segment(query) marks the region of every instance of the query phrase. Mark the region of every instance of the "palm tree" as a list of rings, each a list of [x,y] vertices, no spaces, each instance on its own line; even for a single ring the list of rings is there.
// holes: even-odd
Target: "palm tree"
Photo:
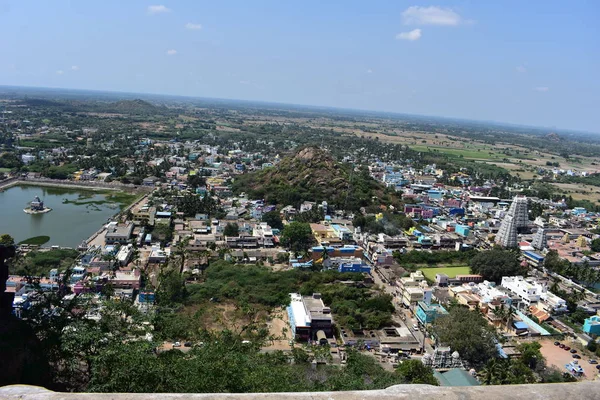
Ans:
[[[506,329],[508,330],[513,322],[516,314],[512,306],[508,306],[507,311],[506,309],[505,317]]]
[[[180,267],[180,273],[183,273],[183,271],[185,264],[185,260],[188,253],[187,247],[188,247],[191,237],[187,237],[182,240],[179,241],[176,246],[176,253],[180,258],[181,262]]]

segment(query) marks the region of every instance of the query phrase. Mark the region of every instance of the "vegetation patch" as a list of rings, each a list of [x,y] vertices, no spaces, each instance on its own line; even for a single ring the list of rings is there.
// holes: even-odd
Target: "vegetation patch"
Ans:
[[[470,267],[466,266],[459,267],[452,267],[426,268],[420,269],[427,280],[435,281],[436,274],[445,274],[451,279],[455,278],[457,275],[468,274],[470,273]]]
[[[50,236],[36,236],[24,240],[18,243],[20,245],[26,244],[29,245],[42,245],[46,243],[50,240]]]

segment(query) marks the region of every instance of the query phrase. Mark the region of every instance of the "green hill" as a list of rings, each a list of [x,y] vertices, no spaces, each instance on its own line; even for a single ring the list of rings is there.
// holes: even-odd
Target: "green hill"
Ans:
[[[304,201],[313,201],[320,202],[325,201],[339,209],[357,210],[361,207],[376,204],[397,204],[398,200],[394,194],[386,193],[382,185],[370,177],[367,170],[352,170],[352,166],[335,161],[329,153],[316,147],[306,147],[299,151],[293,156],[283,158],[276,166],[263,170],[242,175],[236,178],[233,184],[233,190],[237,193],[245,192],[252,198],[263,198],[267,203],[283,205],[297,205]]]
[[[163,111],[163,107],[158,107],[146,101],[139,99],[132,100],[123,100],[110,104],[108,108],[109,108],[114,112],[128,114],[148,114],[159,113]]]

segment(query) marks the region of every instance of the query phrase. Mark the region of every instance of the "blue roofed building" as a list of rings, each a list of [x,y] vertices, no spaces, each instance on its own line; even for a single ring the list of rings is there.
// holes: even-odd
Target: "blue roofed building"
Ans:
[[[600,316],[596,315],[589,318],[588,318],[584,321],[583,330],[585,333],[590,334],[600,335]]]
[[[371,267],[363,262],[359,259],[349,260],[350,261],[340,263],[338,267],[338,272],[351,272],[364,273],[362,272],[371,273]]]
[[[544,260],[544,256],[543,256],[538,253],[534,251],[523,251],[523,256],[527,261],[529,264],[535,267],[542,265]]]
[[[417,303],[416,311],[415,313],[417,318],[421,324],[425,325],[433,323],[434,320],[439,317],[448,314],[447,310],[439,304],[431,303],[431,304],[421,301]]]
[[[463,225],[457,224],[455,227],[455,233],[456,233],[464,237],[468,237],[470,233],[470,227],[467,225]]]

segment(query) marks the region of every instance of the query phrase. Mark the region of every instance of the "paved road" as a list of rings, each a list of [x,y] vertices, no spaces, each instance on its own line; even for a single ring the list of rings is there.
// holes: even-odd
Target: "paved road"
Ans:
[[[393,303],[396,309],[395,313],[392,317],[396,324],[402,327],[406,327],[421,344],[423,346],[425,339],[424,333],[420,329],[418,330],[413,329],[413,325],[417,325],[417,320],[411,315],[410,311],[404,308],[401,304],[401,302],[397,294],[398,289],[395,285],[385,281],[381,274],[378,273],[376,268],[372,265],[372,274],[374,283],[383,288],[385,292],[393,296],[394,296]],[[430,345],[425,341],[425,350],[431,352],[433,351]]]

